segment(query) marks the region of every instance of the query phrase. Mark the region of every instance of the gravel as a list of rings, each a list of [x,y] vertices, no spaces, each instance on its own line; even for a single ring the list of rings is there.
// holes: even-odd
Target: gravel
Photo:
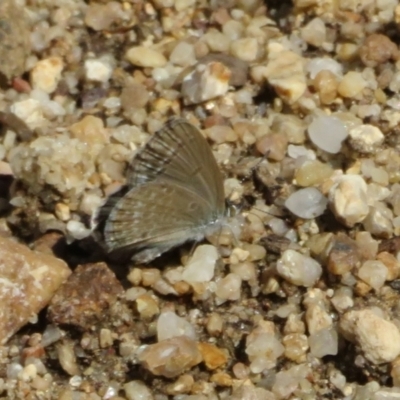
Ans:
[[[0,278],[2,308],[0,314],[0,399],[252,400],[311,399],[378,400],[399,398],[400,388],[400,284],[400,158],[399,149],[400,95],[399,48],[395,30],[400,23],[398,0],[326,2],[295,0],[291,3],[248,0],[201,2],[193,0],[112,1],[88,2],[81,0],[3,0],[0,7]],[[138,149],[172,116],[181,116],[202,130],[223,173],[225,194],[233,211],[226,227],[206,241],[165,254],[148,265],[137,265],[125,260],[110,260],[98,243],[91,222],[97,219],[97,208],[125,190],[127,166]]]

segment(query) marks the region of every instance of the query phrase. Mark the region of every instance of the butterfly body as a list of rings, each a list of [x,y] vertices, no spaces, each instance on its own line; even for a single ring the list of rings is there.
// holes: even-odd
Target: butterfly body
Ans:
[[[104,227],[104,240],[107,251],[111,253],[129,252],[133,254],[132,259],[137,262],[149,262],[164,252],[187,241],[199,241],[219,227],[225,216],[225,204],[222,177],[207,141],[195,127],[184,120],[174,120],[158,131],[135,157],[128,168],[127,179],[128,191],[112,205]]]

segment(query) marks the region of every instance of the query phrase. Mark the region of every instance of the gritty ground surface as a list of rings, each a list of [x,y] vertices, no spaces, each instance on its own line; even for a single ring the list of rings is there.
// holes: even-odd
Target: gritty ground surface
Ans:
[[[254,400],[307,399],[382,400],[400,397],[400,238],[400,151],[398,138],[400,118],[400,7],[397,1],[307,0],[282,1],[240,0],[214,1],[178,0],[151,1],[3,0],[0,5],[0,317],[0,399]],[[240,210],[228,229],[190,251],[190,244],[144,265],[110,261],[93,239],[89,220],[109,195],[124,188],[127,165],[138,150],[170,117],[181,116],[203,131],[223,174],[226,199]]]

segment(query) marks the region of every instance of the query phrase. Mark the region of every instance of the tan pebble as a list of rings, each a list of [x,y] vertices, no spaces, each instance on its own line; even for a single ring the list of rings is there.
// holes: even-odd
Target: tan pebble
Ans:
[[[304,93],[307,87],[304,66],[304,59],[296,53],[286,50],[280,45],[273,43],[268,47],[268,60],[266,70],[264,71],[267,81],[273,86],[280,98],[290,104],[296,102]]]
[[[244,380],[248,378],[249,372],[249,368],[244,364],[239,362],[234,365],[233,364],[232,370],[234,374],[237,379]]]
[[[139,355],[139,360],[145,368],[155,375],[161,375],[170,378],[176,377],[185,371],[200,363],[202,361],[202,357],[195,341],[185,336],[182,336],[164,340],[158,343],[147,346]]]
[[[360,256],[356,242],[350,238],[346,234],[339,233],[334,239],[328,258],[328,263],[327,265],[329,272],[335,275],[343,275],[351,271],[360,265]]]
[[[219,144],[227,142],[236,142],[238,138],[238,136],[236,132],[230,127],[225,125],[216,125],[204,130],[204,132],[208,138],[209,138],[214,142]]]
[[[358,280],[354,288],[355,288],[355,294],[356,294],[360,297],[365,297],[371,290],[372,289],[370,285],[369,285],[365,282],[361,280]]]
[[[66,372],[71,376],[75,375],[79,375],[81,371],[77,362],[73,343],[70,341],[65,341],[57,346],[57,352],[59,361],[62,368]]]
[[[317,17],[318,18],[314,18],[304,26],[301,30],[301,36],[304,41],[313,46],[318,47],[322,46],[326,39],[326,32],[327,32],[325,24],[322,19]]]
[[[367,86],[367,83],[360,72],[350,71],[344,76],[338,86],[338,92],[342,97],[349,98],[353,98],[360,94]]]
[[[348,174],[337,178],[336,183],[329,189],[329,200],[331,208],[334,213],[346,226],[351,227],[358,223],[363,221],[369,212],[369,207],[367,193],[367,185],[362,176],[353,174]]]
[[[364,42],[359,51],[360,58],[364,64],[369,67],[375,67],[383,64],[387,62],[392,59],[394,60],[398,59],[399,55],[399,51],[396,44],[383,34],[373,33],[366,38]]]
[[[375,290],[378,291],[382,288],[387,278],[388,270],[385,265],[381,261],[377,260],[366,260],[361,266],[357,272],[358,277],[365,282]]]
[[[105,129],[103,121],[101,119],[91,115],[86,115],[83,119],[76,123],[70,126],[71,136],[78,139],[83,142],[91,145],[98,144],[104,144],[109,142],[109,136],[107,130]]]
[[[327,180],[333,173],[333,169],[329,164],[323,163],[318,160],[310,160],[305,162],[304,162],[296,172],[295,175],[296,182],[299,186],[306,187],[315,186],[320,184]]]
[[[306,362],[306,354],[309,347],[308,343],[308,339],[306,335],[298,333],[294,333],[284,336],[282,340],[282,344],[284,345],[285,349],[284,355],[289,359],[298,363]]]
[[[100,330],[99,341],[100,347],[103,348],[111,347],[113,345],[114,339],[111,330],[104,328]]]
[[[236,57],[244,61],[251,62],[256,60],[259,51],[258,46],[258,42],[256,38],[242,38],[235,41],[231,42],[230,49],[231,54]]]
[[[147,294],[146,294],[139,296],[136,300],[136,305],[137,309],[140,314],[141,318],[148,320],[159,314],[160,310],[158,304],[155,299],[151,296]]]
[[[162,67],[167,63],[167,60],[162,53],[157,50],[150,48],[142,46],[137,46],[130,48],[127,52],[125,56],[130,63],[136,66],[153,68]]]
[[[345,61],[349,61],[353,60],[358,57],[359,45],[354,43],[349,42],[345,42],[343,43],[339,43],[336,47],[336,52],[339,59],[340,60]]]
[[[142,285],[146,287],[152,286],[161,276],[161,273],[159,269],[151,268],[147,268],[149,269],[143,269],[142,272]]]
[[[68,206],[66,204],[62,203],[57,203],[55,207],[55,213],[58,219],[59,219],[62,221],[68,221],[70,218],[70,210]]]
[[[179,295],[183,295],[190,292],[191,288],[190,284],[184,281],[181,281],[174,283],[173,286],[175,290]]]
[[[256,142],[256,148],[260,153],[264,155],[269,159],[276,161],[281,161],[285,157],[287,149],[288,144],[288,140],[286,135],[280,134],[269,134],[259,138]]]
[[[149,100],[149,91],[147,87],[141,83],[131,82],[125,86],[122,90],[120,97],[122,107],[126,112],[131,113],[136,109],[145,107]]]
[[[192,375],[190,375],[186,374],[181,376],[176,380],[177,381],[166,386],[166,390],[167,394],[174,396],[175,395],[184,394],[190,392],[191,389],[194,383],[194,379]]]
[[[371,362],[375,364],[380,364],[394,361],[400,355],[400,333],[398,327],[391,321],[387,320],[375,310],[371,309],[365,309],[358,311],[350,311],[343,316],[340,322],[340,326],[344,334],[351,340],[355,341],[361,348],[366,358]]]
[[[142,278],[142,269],[140,268],[133,268],[129,273],[127,277],[128,281],[134,286],[139,286],[141,282]]]
[[[220,314],[216,313],[212,313],[208,318],[206,328],[208,333],[213,336],[218,336],[216,335],[222,334],[221,333],[223,329],[223,320]]]
[[[214,383],[219,386],[228,387],[232,386],[233,382],[232,378],[229,374],[221,372],[219,372],[214,374],[210,377],[210,381]]]
[[[398,278],[400,274],[400,264],[396,257],[388,252],[384,251],[384,252],[379,253],[376,258],[383,263],[386,267],[388,271],[386,280],[390,281],[394,280]]]
[[[328,70],[322,70],[316,75],[313,82],[314,86],[318,93],[321,103],[329,105],[329,104],[333,103],[337,96],[337,92],[338,80],[335,74]]]
[[[62,59],[59,57],[51,57],[37,62],[37,63],[31,71],[30,78],[33,89],[39,89],[47,93],[51,93],[55,91],[59,82],[61,78],[61,74],[64,67]]]
[[[219,348],[212,344],[201,342],[197,345],[202,355],[204,363],[209,370],[213,370],[222,366],[226,363],[228,359],[225,351]]]

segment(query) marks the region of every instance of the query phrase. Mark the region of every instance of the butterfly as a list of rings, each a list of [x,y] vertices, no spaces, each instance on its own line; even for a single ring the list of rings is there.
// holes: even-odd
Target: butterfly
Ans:
[[[151,138],[132,160],[127,171],[127,185],[123,192],[109,199],[99,213],[99,219],[104,221],[103,235],[106,250],[111,254],[129,254],[135,263],[148,263],[163,253],[188,241],[199,241],[219,228],[225,216],[225,200],[222,177],[216,161],[209,145],[198,129],[184,119],[175,119],[170,121]]]

